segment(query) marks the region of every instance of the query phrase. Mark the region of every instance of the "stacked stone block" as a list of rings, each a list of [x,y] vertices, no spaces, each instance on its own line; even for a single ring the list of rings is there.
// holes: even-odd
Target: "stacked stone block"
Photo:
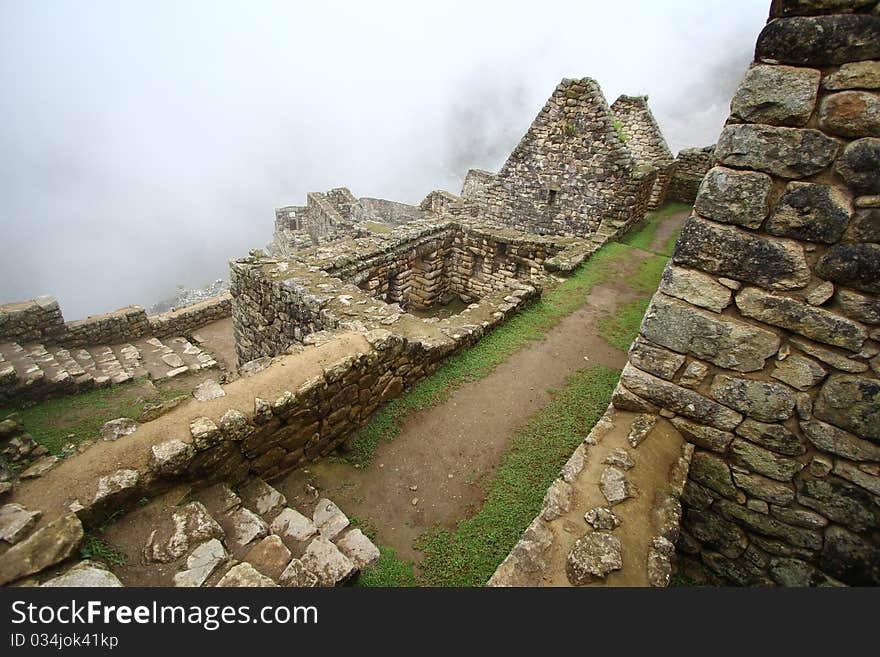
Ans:
[[[62,314],[57,300],[49,296],[43,296],[33,300],[0,305],[0,341],[25,342],[43,340],[52,341],[63,335],[66,331]]]
[[[611,111],[619,126],[621,132],[625,139],[625,144],[639,164],[650,165],[658,170],[647,204],[647,210],[655,210],[662,206],[665,201],[667,188],[671,180],[674,168],[674,158],[666,143],[661,130],[648,105],[648,98],[644,96],[621,96],[611,105]]]
[[[713,166],[715,159],[714,155],[715,145],[705,147],[682,149],[677,155],[673,168],[673,173],[666,194],[666,200],[692,204],[695,200],[700,184],[707,171]]]
[[[758,39],[755,57],[731,104],[731,115],[715,150],[716,164],[706,175],[660,285],[646,313],[613,402],[621,409],[661,411],[696,448],[682,499],[685,509],[678,550],[683,560],[697,560],[718,577],[739,584],[813,585],[827,583],[880,584],[880,309],[880,127],[880,18],[868,3],[830,3],[823,0],[781,0],[774,3],[770,20]]]

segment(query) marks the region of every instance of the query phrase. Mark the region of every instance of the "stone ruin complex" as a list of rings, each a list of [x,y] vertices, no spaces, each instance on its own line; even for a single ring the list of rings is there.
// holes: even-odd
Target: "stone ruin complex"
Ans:
[[[306,205],[279,208],[272,244],[231,263],[230,295],[154,318],[135,308],[67,324],[51,298],[0,307],[0,395],[36,399],[142,375],[168,376],[170,370],[212,366],[187,336],[210,319],[231,315],[241,379],[139,427],[111,427],[105,462],[129,465],[113,471],[97,469],[95,481],[40,509],[28,509],[29,495],[78,467],[77,456],[29,461],[26,435],[14,418],[0,423],[0,437],[37,473],[31,479],[0,484],[2,541],[10,545],[0,555],[0,583],[120,584],[115,575],[85,561],[54,577],[90,528],[136,500],[187,487],[143,545],[146,564],[172,564],[168,585],[337,585],[379,557],[375,547],[329,499],[308,508],[293,508],[266,481],[333,453],[386,401],[393,399],[540,295],[549,275],[568,273],[667,199],[695,202],[640,329],[610,406],[548,491],[543,508],[490,581],[491,585],[589,584],[606,581],[667,585],[676,559],[683,573],[706,569],[719,583],[796,585],[880,583],[880,378],[880,16],[875,1],[776,0],[717,146],[683,151],[674,160],[643,97],[622,96],[609,108],[595,80],[563,80],[499,172],[469,170],[460,195],[434,190],[418,206],[355,196],[344,187],[307,195]],[[628,532],[635,523],[649,528],[644,540]],[[167,369],[149,369],[157,357]],[[646,490],[646,480],[666,483]]]

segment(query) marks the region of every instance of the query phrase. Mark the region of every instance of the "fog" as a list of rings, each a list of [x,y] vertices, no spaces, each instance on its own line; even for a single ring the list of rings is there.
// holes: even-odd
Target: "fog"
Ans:
[[[598,80],[610,104],[620,93],[647,95],[672,150],[714,143],[728,112],[729,100],[749,61],[769,6],[769,0],[647,0],[556,2],[276,2],[260,1],[150,2],[0,0],[0,303],[52,293],[70,320],[132,304],[147,306],[173,293],[177,285],[198,286],[227,274],[227,261],[271,240],[275,206],[305,203],[305,193],[347,185],[355,194],[417,203],[432,189],[458,192],[468,167],[497,170],[561,78],[590,76]]]

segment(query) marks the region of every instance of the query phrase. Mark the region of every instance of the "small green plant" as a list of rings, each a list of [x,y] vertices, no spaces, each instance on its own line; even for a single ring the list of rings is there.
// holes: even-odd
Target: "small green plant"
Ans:
[[[623,125],[621,121],[615,119],[613,122],[614,127],[620,140],[625,143],[629,140],[623,129]]]
[[[566,122],[563,126],[563,132],[566,137],[573,137],[579,134],[579,128],[576,123]]]
[[[111,566],[121,566],[126,564],[127,559],[121,548],[104,538],[100,529],[87,534],[84,538],[80,546],[80,554],[83,559],[86,559],[103,562]]]
[[[142,507],[146,506],[149,502],[149,498],[145,496],[143,496],[138,500],[138,504]]]
[[[380,558],[374,565],[364,569],[358,579],[357,586],[364,587],[418,587],[418,581],[415,575],[412,562],[400,559],[392,549],[379,545]]]

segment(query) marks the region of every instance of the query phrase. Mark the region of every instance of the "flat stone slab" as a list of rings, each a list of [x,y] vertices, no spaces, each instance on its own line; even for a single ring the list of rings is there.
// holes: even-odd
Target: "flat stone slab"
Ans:
[[[0,560],[0,586],[28,575],[36,573],[69,557],[79,545],[84,534],[81,522],[75,514],[68,514],[33,532],[29,537],[14,545],[5,552]]]
[[[267,535],[268,531],[268,526],[262,518],[249,509],[242,507],[227,514],[233,526],[232,538],[236,543],[243,546],[248,544]]]
[[[239,489],[239,493],[245,504],[249,507],[255,509],[258,514],[265,516],[279,509],[285,505],[287,501],[284,495],[261,479],[255,478]]]
[[[317,585],[318,579],[316,575],[307,570],[301,560],[293,557],[278,580],[280,585],[287,587],[313,587]]]
[[[341,552],[346,556],[360,568],[369,566],[377,562],[381,556],[379,550],[375,545],[358,527],[348,532],[340,539],[336,543]]]
[[[172,528],[168,540],[162,540],[159,529],[153,530],[144,549],[144,559],[149,562],[160,562],[164,563],[176,560],[184,555],[192,545],[204,542],[213,538],[224,539],[224,532],[222,528],[200,502],[192,502],[182,507],[173,511],[171,520]]]
[[[596,507],[586,512],[584,516],[585,521],[596,530],[612,530],[621,525],[621,522],[611,509],[607,507]]]
[[[20,479],[24,480],[36,478],[41,476],[53,468],[59,461],[58,457],[53,455],[41,457],[19,475]]]
[[[303,542],[308,540],[314,536],[318,531],[316,526],[313,521],[292,508],[284,508],[276,517],[271,524],[270,528],[273,533],[289,538],[293,540]]]
[[[581,537],[574,545],[566,558],[566,574],[571,584],[579,586],[591,583],[604,578],[611,572],[622,568],[621,545],[619,539],[611,533],[600,531],[592,531]]]
[[[40,586],[45,587],[63,587],[116,588],[123,587],[122,582],[110,571],[90,561],[83,561],[69,569],[66,573],[48,580]]]
[[[21,505],[15,503],[11,503],[0,506],[0,540],[4,541],[11,544],[15,544],[24,538],[34,525],[41,515],[41,511],[30,511]]]
[[[635,462],[629,454],[624,448],[617,448],[608,454],[604,460],[603,463],[617,467],[622,470],[628,470],[635,466]]]
[[[260,572],[268,577],[277,578],[283,573],[291,559],[291,553],[278,535],[271,534],[259,541],[243,558]]]
[[[208,401],[226,396],[226,393],[218,382],[212,379],[207,379],[196,387],[193,391],[193,395],[196,400],[202,402]]]
[[[301,560],[306,569],[316,575],[318,585],[324,587],[333,587],[346,582],[358,572],[357,566],[338,549],[336,545],[323,536],[319,536],[312,540],[302,557]]]
[[[313,520],[320,534],[326,539],[331,540],[334,538],[349,525],[349,521],[347,517],[333,502],[325,498],[321,498],[318,502],[313,515]]]
[[[636,488],[632,483],[628,481],[624,473],[614,466],[608,466],[603,472],[600,478],[600,490],[608,501],[612,506],[620,503],[631,497],[637,496],[638,492]]]
[[[243,562],[230,569],[220,580],[215,587],[275,587],[278,585],[274,581],[259,572],[249,563]]]
[[[221,563],[226,560],[227,556],[226,550],[218,539],[214,538],[197,546],[186,560],[186,570],[176,573],[173,578],[175,587],[200,587]]]
[[[99,479],[97,491],[92,505],[103,504],[108,504],[116,500],[122,501],[126,497],[138,486],[139,474],[137,470],[125,469],[120,469],[109,475],[104,476]]]

